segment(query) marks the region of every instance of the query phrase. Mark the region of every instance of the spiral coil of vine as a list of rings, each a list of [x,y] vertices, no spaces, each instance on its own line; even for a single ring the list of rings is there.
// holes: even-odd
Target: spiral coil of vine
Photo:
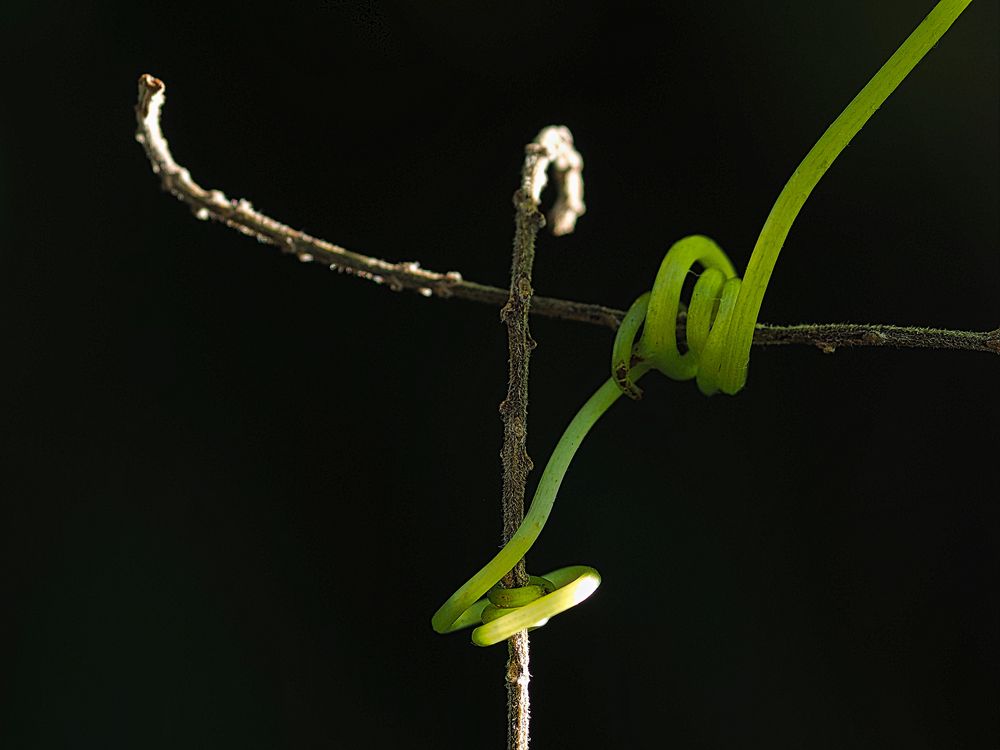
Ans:
[[[588,566],[569,566],[530,580],[529,586],[504,590],[498,583],[531,548],[549,517],[562,480],[583,439],[602,414],[623,394],[637,399],[641,393],[636,382],[653,368],[675,380],[695,379],[700,390],[708,396],[719,391],[733,395],[744,387],[751,343],[762,300],[778,256],[794,220],[817,183],[854,136],[967,7],[972,0],[941,0],[817,141],[784,186],[762,228],[742,281],[720,246],[705,236],[693,235],[676,242],[664,257],[651,291],[641,295],[629,309],[618,330],[612,352],[612,376],[584,404],[567,427],[547,463],[524,521],[505,547],[441,606],[432,619],[432,628],[442,634],[481,623],[471,632],[474,644],[484,646],[501,642],[520,630],[543,626],[550,618],[587,599],[600,584],[600,574]],[[686,353],[679,350],[676,334],[683,282],[696,263],[704,268],[694,287],[686,316]]]

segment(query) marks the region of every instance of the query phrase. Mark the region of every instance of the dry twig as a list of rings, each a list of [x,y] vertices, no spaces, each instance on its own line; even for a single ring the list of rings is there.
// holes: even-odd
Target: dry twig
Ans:
[[[357,253],[294,229],[255,210],[249,200],[229,200],[220,190],[205,190],[192,179],[189,172],[174,161],[161,130],[160,117],[165,95],[165,83],[145,73],[139,77],[136,138],[144,147],[154,173],[158,174],[164,189],[189,206],[198,218],[215,220],[261,241],[274,245],[306,262],[322,263],[332,269],[385,285],[394,291],[411,290],[426,296],[450,297],[501,306],[510,298],[507,290],[466,280],[456,271],[442,273],[424,269],[415,261],[394,263]],[[758,324],[753,341],[755,345],[807,344],[829,353],[840,347],[893,347],[958,349],[1000,353],[1000,329],[984,332],[972,332],[886,325],[808,324],[789,326]],[[596,304],[533,296],[531,314],[616,328],[624,314],[623,310]],[[582,205],[573,208],[576,216],[582,211]]]
[[[523,521],[527,477],[533,465],[526,448],[529,360],[535,344],[529,333],[528,319],[532,301],[532,274],[537,233],[547,222],[538,209],[542,190],[548,182],[547,173],[550,168],[555,172],[558,194],[549,218],[550,231],[557,236],[572,232],[578,217],[584,212],[582,175],[583,161],[573,145],[572,136],[568,128],[554,126],[543,129],[526,147],[521,186],[514,194],[515,224],[509,297],[500,314],[508,329],[509,353],[509,376],[507,396],[500,406],[504,427],[504,437],[501,455],[503,470],[503,545],[509,541]],[[508,645],[507,687],[508,693],[508,749],[526,750],[529,742],[529,644],[527,631],[522,631],[509,638]],[[523,558],[505,577],[503,582],[506,587],[526,586],[529,582]]]

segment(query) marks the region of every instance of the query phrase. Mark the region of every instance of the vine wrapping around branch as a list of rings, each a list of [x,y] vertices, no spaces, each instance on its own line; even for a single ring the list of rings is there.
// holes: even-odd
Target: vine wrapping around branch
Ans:
[[[357,253],[294,229],[255,210],[249,200],[229,200],[221,190],[205,190],[193,180],[188,170],[175,162],[161,129],[160,120],[165,97],[165,83],[151,75],[143,73],[138,82],[137,125],[136,140],[142,144],[154,172],[159,175],[162,187],[188,206],[198,218],[214,220],[296,256],[302,261],[322,263],[332,269],[385,285],[394,291],[411,290],[428,297],[457,298],[502,307],[509,298],[509,290],[465,280],[457,271],[442,273],[421,268],[418,262],[391,262]],[[789,326],[757,324],[752,343],[759,346],[799,344],[812,345],[827,353],[843,347],[889,347],[955,349],[1000,353],[1000,329],[978,332],[872,324],[805,324]],[[542,316],[603,326],[616,331],[625,314],[623,310],[596,304],[533,296],[530,313]]]

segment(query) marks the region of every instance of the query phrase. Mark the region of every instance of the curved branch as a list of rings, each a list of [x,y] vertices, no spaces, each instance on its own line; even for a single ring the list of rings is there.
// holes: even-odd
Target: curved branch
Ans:
[[[294,229],[255,210],[249,200],[231,200],[221,191],[203,189],[173,158],[161,130],[160,117],[165,98],[165,83],[147,73],[139,77],[136,138],[144,147],[153,170],[160,178],[162,188],[189,206],[197,218],[214,220],[296,256],[303,262],[315,262],[389,287],[393,291],[411,290],[428,297],[456,298],[503,307],[509,299],[509,290],[464,280],[458,271],[442,273],[421,268],[418,262],[391,262],[357,253]],[[841,347],[889,347],[959,349],[1000,354],[1000,330],[977,332],[883,325],[813,324],[786,326],[759,324],[754,332],[753,345],[807,344],[829,353]],[[615,331],[624,315],[623,310],[596,304],[532,296],[531,314],[604,326]],[[564,160],[556,165],[563,201],[558,202],[550,218],[554,233],[570,231],[574,221],[583,211],[582,197],[577,205],[567,197],[577,194],[572,183],[579,177],[579,164]]]
[[[165,83],[147,73],[139,77],[136,140],[143,145],[154,173],[158,174],[163,188],[189,206],[197,218],[214,220],[296,256],[303,262],[315,262],[327,265],[330,269],[358,276],[396,291],[411,290],[426,296],[453,297],[502,307],[508,300],[509,290],[464,280],[459,272],[441,273],[421,268],[418,262],[391,262],[357,253],[294,229],[255,210],[250,202],[242,199],[230,200],[222,191],[205,189],[193,180],[188,170],[176,163],[161,130],[160,117],[165,98]],[[606,326],[615,329],[623,311],[598,305],[535,296],[532,311],[546,316]],[[569,212],[564,212],[562,222],[568,221]]]

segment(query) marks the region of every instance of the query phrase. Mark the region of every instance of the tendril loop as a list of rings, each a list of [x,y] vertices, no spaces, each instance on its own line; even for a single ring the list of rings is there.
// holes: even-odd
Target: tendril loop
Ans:
[[[742,283],[726,255],[716,243],[705,236],[696,235],[684,238],[673,245],[662,262],[651,292],[641,295],[630,308],[617,334],[612,354],[612,377],[624,394],[638,400],[642,392],[634,382],[632,360],[645,363],[642,373],[653,367],[674,380],[697,378],[698,388],[708,396],[720,390],[733,394],[742,387],[746,376],[746,367],[736,368],[741,377],[735,382],[723,382],[720,373],[726,337],[735,335],[731,324]],[[677,339],[677,323],[683,285],[686,277],[697,262],[705,269],[695,284],[686,317],[686,352],[681,353]],[[639,343],[635,341],[641,325],[643,331]]]
[[[941,0],[823,134],[784,186],[763,226],[741,281],[721,247],[705,236],[693,235],[676,242],[664,257],[651,291],[640,296],[627,312],[619,328],[612,352],[612,376],[591,396],[568,425],[547,463],[524,521],[503,549],[443,604],[431,619],[433,628],[441,634],[480,623],[472,632],[473,643],[484,646],[502,641],[520,630],[543,626],[551,617],[588,598],[601,582],[596,570],[582,565],[561,568],[516,589],[504,589],[497,584],[531,548],[550,515],[560,484],[580,444],[601,415],[623,394],[637,399],[642,393],[635,383],[653,368],[675,380],[695,379],[700,390],[708,396],[719,391],[735,395],[744,385],[753,333],[763,297],[779,254],[793,222],[819,180],[859,130],[962,13],[972,0]],[[685,278],[696,263],[704,268],[693,290],[685,324],[686,352],[679,351],[676,332],[681,293]]]

